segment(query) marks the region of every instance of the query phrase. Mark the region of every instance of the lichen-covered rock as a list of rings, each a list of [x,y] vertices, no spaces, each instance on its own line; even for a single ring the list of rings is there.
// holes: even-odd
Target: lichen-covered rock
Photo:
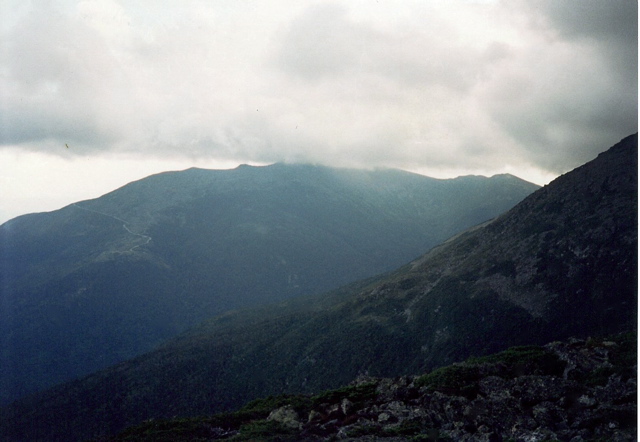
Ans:
[[[291,406],[287,405],[272,411],[267,418],[268,421],[274,421],[279,423],[283,425],[284,427],[294,429],[300,429],[302,426],[299,415]]]
[[[349,416],[353,412],[354,406],[353,402],[351,402],[348,398],[344,398],[341,403],[340,405],[340,409],[345,416]]]

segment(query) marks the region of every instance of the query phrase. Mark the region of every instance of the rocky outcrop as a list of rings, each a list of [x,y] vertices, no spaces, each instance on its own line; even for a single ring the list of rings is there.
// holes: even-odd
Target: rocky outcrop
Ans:
[[[437,440],[500,442],[505,441],[636,441],[637,422],[636,332],[604,339],[571,340],[551,343],[543,347],[532,346],[516,347],[494,355],[473,359],[436,370],[422,376],[405,376],[392,379],[361,377],[348,386],[312,397],[290,396],[256,401],[236,413],[216,416],[207,421],[191,421],[203,440],[326,440],[376,441]],[[158,435],[153,428],[161,428],[165,437],[169,435],[174,440],[183,440],[178,433],[166,433],[171,424],[150,422],[116,440],[151,440]],[[277,404],[273,409],[258,411],[260,404]]]
[[[620,344],[613,341],[572,340],[568,342],[548,344],[544,349],[558,358],[557,368],[564,366],[562,373],[553,373],[553,367],[545,373],[526,369],[512,378],[504,375],[504,367],[497,367],[490,363],[470,361],[445,368],[456,372],[455,367],[471,370],[456,370],[471,377],[467,380],[470,391],[439,385],[424,385],[428,376],[391,379],[361,379],[353,385],[375,385],[376,396],[374,400],[363,402],[360,407],[351,406],[349,414],[344,412],[343,402],[324,404],[311,411],[307,422],[300,422],[301,437],[305,439],[385,440],[409,440],[418,436],[459,441],[531,441],[558,440],[575,442],[589,440],[636,441],[636,378],[634,370],[625,371],[612,363],[611,355],[620,351]],[[474,366],[480,373],[477,377],[472,375]],[[492,372],[503,372],[497,376]]]

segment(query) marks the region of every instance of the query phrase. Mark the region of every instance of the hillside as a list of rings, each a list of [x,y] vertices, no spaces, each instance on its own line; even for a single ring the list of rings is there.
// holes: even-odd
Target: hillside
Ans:
[[[158,174],[127,185],[97,199],[79,202],[57,211],[18,217],[0,227],[0,404],[141,354],[202,320],[235,308],[274,302],[305,294],[317,293],[403,265],[451,234],[504,212],[538,187],[509,175],[438,180],[396,170],[363,171],[312,166],[277,164],[265,167],[242,166],[233,170],[208,170],[196,169]]]
[[[271,307],[227,313],[207,322],[150,353],[79,380],[33,396],[2,409],[0,429],[5,433],[50,439],[115,434],[123,428],[153,418],[206,415],[236,408],[252,399],[272,394],[311,393],[344,385],[361,375],[389,377],[422,373],[473,356],[478,357],[517,345],[538,345],[571,337],[599,336],[636,329],[637,299],[637,135],[628,137],[593,160],[536,191],[506,214],[454,237],[413,262],[389,274],[347,286],[330,294],[295,300]]]
[[[149,421],[106,440],[112,442],[127,441],[260,440],[296,441],[305,440],[355,440],[370,441],[374,438],[390,441],[529,440],[596,440],[635,441],[637,434],[637,344],[635,334],[630,333],[599,339],[557,341],[546,345],[513,347],[505,351],[440,368],[424,375],[389,378],[361,377],[347,386],[312,396],[275,396],[254,400],[237,411],[208,417]]]

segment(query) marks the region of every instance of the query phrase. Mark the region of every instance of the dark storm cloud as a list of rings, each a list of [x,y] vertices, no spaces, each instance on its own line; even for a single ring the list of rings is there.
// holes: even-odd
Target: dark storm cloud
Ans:
[[[611,78],[626,88],[628,94],[637,97],[638,49],[638,2],[633,0],[612,0],[604,2],[593,0],[587,0],[582,3],[578,12],[573,4],[567,0],[559,1],[547,1],[547,9],[550,18],[560,32],[569,37],[578,40],[582,39],[599,47],[602,55],[607,61],[609,75],[619,77],[619,79]]]
[[[611,74],[620,76],[622,81],[627,81],[629,86],[635,85],[637,81],[638,59],[638,6],[637,1],[629,0],[612,0],[608,1],[586,0],[578,2],[567,0],[543,0],[532,13],[542,14],[548,25],[558,33],[560,38],[595,46],[606,60]],[[536,2],[526,4],[533,8]]]
[[[528,16],[528,24],[540,37],[538,50],[534,47],[528,54],[529,60],[520,60],[503,79],[504,88],[495,88],[487,98],[488,109],[494,119],[526,149],[533,161],[548,170],[560,173],[568,170],[592,158],[605,147],[617,142],[620,138],[637,131],[637,3],[633,1],[591,1],[543,0],[520,2],[521,10]]]

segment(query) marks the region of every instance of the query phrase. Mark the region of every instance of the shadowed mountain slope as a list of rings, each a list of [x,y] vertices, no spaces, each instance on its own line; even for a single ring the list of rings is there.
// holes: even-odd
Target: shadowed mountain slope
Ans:
[[[22,400],[1,410],[0,429],[7,437],[56,439],[110,434],[149,418],[204,415],[236,408],[251,399],[271,394],[316,392],[346,384],[359,375],[392,376],[423,373],[435,367],[519,345],[540,344],[573,336],[602,335],[636,329],[637,293],[637,134],[625,139],[589,163],[553,181],[498,218],[456,236],[393,273],[351,285],[326,295],[294,300],[267,308],[226,313],[176,338],[155,351],[79,380]]]
[[[633,332],[599,339],[557,341],[544,346],[520,346],[498,353],[439,368],[425,375],[388,378],[361,377],[347,386],[313,395],[282,395],[256,399],[237,411],[204,417],[146,421],[139,426],[128,429],[109,441],[182,441],[207,440],[253,441],[257,440],[298,441],[305,440],[326,441],[345,440],[354,441],[527,441],[541,440],[550,441],[590,440],[628,442],[637,441],[637,341]]]
[[[21,216],[0,226],[0,403],[108,366],[144,352],[202,320],[235,308],[265,304],[304,294],[317,293],[397,267],[456,232],[494,216],[511,207],[538,187],[509,175],[438,180],[396,170],[363,171],[300,165],[277,164],[265,167],[242,166],[233,170],[190,170],[158,174],[127,185],[97,199],[79,202],[54,212]]]

